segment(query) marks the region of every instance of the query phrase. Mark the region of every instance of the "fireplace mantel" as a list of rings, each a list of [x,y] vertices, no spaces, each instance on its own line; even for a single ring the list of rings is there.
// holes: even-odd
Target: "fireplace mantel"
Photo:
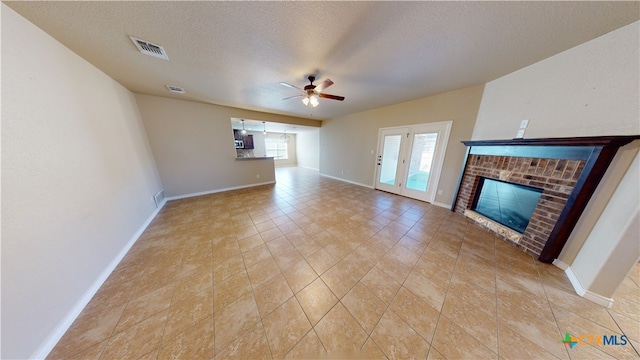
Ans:
[[[584,167],[576,177],[573,189],[569,195],[538,258],[542,262],[550,263],[558,257],[585,208],[619,148],[635,140],[640,139],[640,135],[618,136],[518,139],[465,141],[461,142],[467,146],[467,150],[451,211],[455,211],[460,196],[463,179],[466,183],[471,175],[465,173],[471,156],[493,156],[515,158],[570,160],[580,161],[584,163]]]

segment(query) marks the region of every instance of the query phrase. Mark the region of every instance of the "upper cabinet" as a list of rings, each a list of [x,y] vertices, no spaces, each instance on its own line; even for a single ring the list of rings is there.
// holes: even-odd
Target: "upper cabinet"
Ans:
[[[234,134],[234,140],[238,140],[243,141],[244,146],[242,147],[238,147],[236,148],[247,149],[254,149],[254,146],[253,135],[244,135],[242,134],[242,130],[237,130],[235,129],[233,130]]]
[[[233,130],[234,134],[234,139],[237,140],[245,140],[243,139],[243,135],[241,131],[242,130],[237,130],[235,129]]]
[[[244,149],[254,149],[254,146],[253,135],[245,135],[243,139],[244,143]]]

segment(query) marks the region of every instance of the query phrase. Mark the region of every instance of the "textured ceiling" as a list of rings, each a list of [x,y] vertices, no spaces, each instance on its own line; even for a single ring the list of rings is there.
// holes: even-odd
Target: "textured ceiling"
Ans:
[[[199,101],[268,112],[320,119],[329,118],[406,101],[490,81],[640,19],[640,2],[147,2],[4,2],[9,6],[133,92]],[[305,107],[298,98],[289,100],[281,99],[297,94],[296,90],[282,86],[278,82],[286,82],[303,88],[310,73],[316,73],[320,80],[329,77],[336,83],[324,92],[347,97],[344,102],[321,99],[318,108]],[[129,35],[161,45],[166,49],[169,61],[141,55],[129,39]],[[167,91],[166,84],[184,87],[186,95],[175,95]]]

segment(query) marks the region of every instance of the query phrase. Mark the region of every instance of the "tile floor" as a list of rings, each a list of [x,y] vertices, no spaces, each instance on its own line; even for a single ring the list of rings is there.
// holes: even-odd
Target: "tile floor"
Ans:
[[[606,309],[576,295],[563,272],[554,266],[543,264],[446,209],[318,176],[316,172],[295,167],[277,170],[277,185],[267,186],[168,202],[50,354],[51,359],[198,359],[327,358],[518,359],[639,358],[640,340],[640,269],[638,265],[617,292],[614,308]],[[571,349],[561,342],[564,334],[626,334],[631,341],[624,346],[579,345]]]

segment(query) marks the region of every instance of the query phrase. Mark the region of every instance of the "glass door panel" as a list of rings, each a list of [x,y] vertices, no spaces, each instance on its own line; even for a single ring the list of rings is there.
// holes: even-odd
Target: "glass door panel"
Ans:
[[[388,135],[384,136],[382,156],[379,181],[380,183],[392,186],[396,184],[396,176],[401,145],[402,135]]]
[[[406,187],[411,190],[426,191],[427,189],[431,171],[433,159],[435,152],[438,135],[437,133],[425,133],[421,134],[414,134],[406,183]]]
[[[451,127],[452,121],[413,125],[409,127],[382,128],[379,132],[378,143],[377,163],[375,178],[375,188],[385,191],[433,203],[435,199],[439,180]]]

